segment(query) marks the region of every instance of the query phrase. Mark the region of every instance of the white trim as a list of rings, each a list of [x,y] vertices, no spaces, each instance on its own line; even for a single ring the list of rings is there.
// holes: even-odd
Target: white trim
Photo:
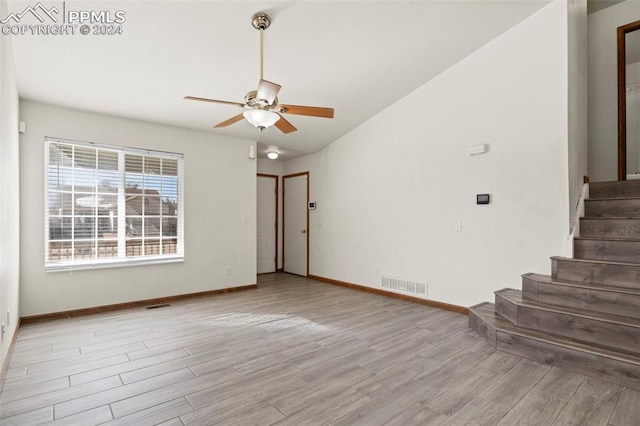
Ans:
[[[68,139],[45,136],[45,142],[50,141],[82,146],[91,147],[99,149],[105,149],[117,151],[125,151],[128,153],[139,155],[151,155],[159,157],[176,159],[185,157],[182,153],[168,152],[166,151],[150,150],[132,147],[95,143],[94,142],[80,141]]]
[[[49,223],[49,181],[48,179],[49,175],[48,171],[49,167],[49,145],[45,138],[44,149],[44,168],[45,166],[44,175],[44,216],[43,214],[44,225],[45,243],[43,247],[45,264],[46,265],[49,260],[49,250],[48,243],[49,239],[48,235]]]
[[[589,183],[584,183],[581,190],[581,193],[574,211],[572,217],[569,235],[568,234],[567,239],[572,239],[577,236],[579,236],[579,221],[581,217],[584,217],[584,204],[585,200],[588,196],[589,190]]]
[[[126,229],[126,207],[125,184],[125,153],[121,150],[118,154],[118,206],[117,210],[118,214],[118,230]],[[118,232],[118,258],[126,258],[126,232]]]
[[[47,272],[66,272],[82,270],[102,269],[107,268],[126,267],[147,265],[169,263],[184,263],[184,256],[170,257],[166,256],[152,258],[150,257],[145,257],[131,258],[131,260],[124,260],[120,259],[112,260],[107,260],[99,262],[70,262],[47,265],[44,270]]]
[[[178,180],[178,213],[177,246],[176,250],[184,256],[184,199],[184,160],[180,161],[179,159],[177,166],[179,167],[177,168],[178,176],[182,178]]]

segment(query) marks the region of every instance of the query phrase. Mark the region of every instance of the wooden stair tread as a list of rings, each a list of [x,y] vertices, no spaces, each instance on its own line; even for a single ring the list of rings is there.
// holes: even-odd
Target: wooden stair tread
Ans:
[[[628,181],[591,182],[589,185],[589,198],[598,200],[605,199],[632,198],[635,197],[640,197],[640,181],[634,180]]]
[[[640,268],[640,263],[633,262],[615,261],[607,260],[587,259],[575,258],[571,258],[560,256],[552,256],[551,259],[553,260],[568,261],[586,263],[591,263],[611,265],[626,266],[639,266]]]
[[[609,201],[630,200],[640,200],[640,196],[632,197],[634,196],[627,196],[623,197],[617,197],[597,198],[591,198],[585,199],[585,203],[586,202],[598,201],[596,202],[604,201]]]
[[[591,220],[640,220],[640,216],[618,216],[620,217],[612,216],[585,216],[580,218],[580,220],[586,219]]]
[[[470,310],[480,317],[484,321],[496,330],[526,338],[535,340],[569,349],[587,353],[593,355],[605,357],[640,366],[640,356],[636,356],[625,352],[620,352],[598,346],[587,344],[560,336],[535,331],[531,329],[519,327],[510,322],[495,311],[495,306],[493,303],[486,302],[470,307]]]
[[[567,281],[553,280],[551,276],[547,275],[531,273],[521,275],[539,282],[556,285],[577,288],[583,288],[591,290],[612,292],[640,296],[640,290],[636,290],[624,287],[613,286],[602,284],[592,284],[585,282]]]
[[[521,292],[514,289],[507,288],[496,291],[495,294],[499,294],[507,299],[516,305],[538,309],[561,314],[565,314],[601,321],[628,326],[640,329],[640,320],[633,318],[614,315],[562,306],[540,303],[523,298]]]
[[[631,238],[615,237],[607,236],[603,236],[601,237],[574,237],[574,240],[596,241],[607,241],[628,242],[640,242],[640,239]]]

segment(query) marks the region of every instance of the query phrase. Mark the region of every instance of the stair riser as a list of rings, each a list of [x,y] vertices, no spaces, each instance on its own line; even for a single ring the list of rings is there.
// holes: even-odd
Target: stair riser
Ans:
[[[495,311],[501,315],[515,325],[517,325],[518,319],[518,313],[517,306],[507,299],[500,296],[498,291],[496,292],[495,299]]]
[[[640,181],[627,181],[619,182],[616,181],[612,182],[605,182],[591,183],[589,186],[589,199],[604,198],[615,198],[636,197],[640,197]]]
[[[593,200],[585,200],[585,217],[640,217],[640,199],[608,200]]]
[[[567,369],[567,370],[612,382],[631,389],[640,390],[640,365],[632,364],[619,360],[575,350],[549,343],[497,330],[496,349],[516,355],[550,366]]]
[[[607,285],[631,289],[640,290],[640,265],[621,265],[581,262],[573,261],[569,259],[552,259],[552,278],[557,281],[582,282],[586,283]]]
[[[574,258],[582,259],[625,262],[640,263],[640,241],[614,241],[584,240],[574,239]]]
[[[468,315],[468,327],[475,331],[488,342],[491,346],[496,347],[496,330],[487,323],[472,309],[470,309]]]
[[[554,283],[538,282],[523,276],[523,296],[536,302],[597,312],[640,319],[640,295],[613,292],[605,290],[591,289],[559,285]]]
[[[606,237],[640,239],[640,219],[596,219],[582,218],[580,221],[580,237],[587,237],[591,238]]]
[[[496,292],[496,311],[502,314],[505,305],[511,304],[510,311],[516,310],[516,320],[514,324],[518,326],[585,342],[632,352],[640,355],[640,328],[581,317],[565,313],[554,312],[525,306],[518,306],[503,298],[500,294]]]

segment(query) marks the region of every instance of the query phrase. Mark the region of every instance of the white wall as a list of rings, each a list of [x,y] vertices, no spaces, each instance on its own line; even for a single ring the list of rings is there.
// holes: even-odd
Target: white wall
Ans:
[[[588,36],[589,56],[588,60],[589,88],[589,147],[588,151],[589,165],[589,176],[592,182],[617,180],[617,38],[616,31],[618,27],[640,19],[640,1],[634,0],[629,0],[606,8],[588,16]]]
[[[8,318],[8,326],[0,344],[0,370],[2,370],[11,341],[17,330],[18,319],[20,314],[19,307],[19,271],[20,259],[19,255],[20,245],[19,225],[20,225],[19,187],[18,98],[11,38],[3,35],[0,39],[0,322],[6,323]],[[0,1],[0,16],[6,16],[7,12],[6,1]]]
[[[520,288],[520,275],[527,272],[550,273],[549,256],[569,254],[568,151],[568,88],[567,3],[555,1],[415,91],[316,154],[285,162],[285,174],[309,169],[311,198],[318,201],[318,208],[310,215],[310,274],[380,288],[379,273],[429,283],[429,299],[466,306],[493,299],[493,291],[506,286]],[[491,144],[489,153],[469,157],[467,147],[483,143]],[[476,193],[491,193],[491,205],[475,206]],[[462,232],[453,230],[457,220],[462,222]]]
[[[257,158],[257,167],[258,173],[269,174],[273,175],[282,176],[283,170],[283,161],[279,160],[273,160],[262,158]]]
[[[283,189],[282,180],[284,163],[280,160],[273,160],[261,158],[257,158],[257,167],[258,173],[274,175],[278,176],[278,225],[277,232],[278,236],[277,251],[277,269],[283,269],[283,264],[282,262],[283,258],[282,248],[283,236],[282,231],[283,219],[282,215],[283,209],[283,200],[282,187]]]
[[[21,315],[25,316],[232,287],[256,283],[256,161],[248,158],[249,147],[253,142],[223,136],[68,109],[29,101],[21,101],[20,118],[27,123],[27,133],[21,135],[20,152],[21,228]],[[46,136],[184,153],[185,170],[185,263],[53,273],[44,271],[44,210],[43,141]],[[243,224],[243,216],[252,216],[251,224]],[[232,276],[225,276],[226,266],[232,266]]]
[[[573,214],[577,213],[576,207],[579,201],[585,175],[588,175],[587,161],[588,147],[588,47],[586,42],[588,38],[587,29],[587,0],[568,0],[568,84],[568,123],[569,177],[569,207]]]

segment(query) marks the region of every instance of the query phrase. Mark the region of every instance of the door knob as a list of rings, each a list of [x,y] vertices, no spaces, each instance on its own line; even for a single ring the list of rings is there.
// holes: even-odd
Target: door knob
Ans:
[[[302,233],[306,233],[306,229],[304,229],[300,232]]]

